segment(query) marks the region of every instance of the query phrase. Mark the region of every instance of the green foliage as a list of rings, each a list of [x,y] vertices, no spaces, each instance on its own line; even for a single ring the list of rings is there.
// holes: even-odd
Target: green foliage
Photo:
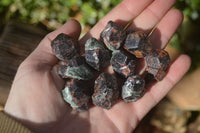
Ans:
[[[81,11],[83,14],[83,16],[86,16],[86,19],[82,19],[82,22],[91,24],[95,24],[96,23],[96,19],[98,14],[97,10],[93,8],[91,3],[83,3],[82,8],[81,6]]]
[[[52,1],[46,0],[0,0],[0,13],[4,20],[7,21],[11,18],[15,18],[32,23],[43,23],[52,28],[56,28],[62,24],[68,19],[72,17],[76,17],[79,16],[78,18],[82,25],[88,24],[91,26],[93,25],[99,20],[109,11],[115,6],[122,1],[120,0],[50,0]],[[176,6],[174,7],[178,8],[183,11],[184,15],[194,20],[199,19],[200,11],[200,0],[178,0]]]
[[[93,25],[115,6],[122,1],[120,0],[50,0],[52,1],[46,0],[0,0],[0,13],[4,20],[7,21],[11,18],[16,18],[32,23],[37,23],[41,22],[53,28],[57,28],[56,24],[60,25],[64,23],[65,21],[71,17],[77,17],[78,14],[79,16],[78,18],[82,25],[88,24],[91,26]],[[195,20],[199,19],[200,11],[200,0],[178,0],[176,5],[174,7],[178,8],[183,11],[184,15],[188,17],[193,20]],[[55,25],[52,24],[54,23]]]
[[[52,1],[46,0],[1,0],[0,3],[0,13],[6,23],[10,18],[15,18],[31,23],[42,23],[46,25],[48,27],[54,29],[58,27],[71,17],[75,17],[79,16],[78,18],[82,25],[88,24],[88,25],[92,26],[110,10],[120,2],[122,0],[88,0],[90,1],[82,0],[50,0]]]
[[[188,54],[191,58],[192,59],[192,63],[190,71],[191,71],[195,69],[200,66],[200,36],[199,38],[200,30],[200,0],[178,0],[175,7],[179,9],[183,12],[184,16],[184,20],[182,25],[181,26],[178,31],[172,39],[171,44],[172,45],[183,52],[184,53]]]
[[[175,7],[179,9],[183,12],[184,16],[186,16],[193,20],[196,20],[200,18],[200,0],[178,0],[176,5]]]
[[[195,23],[199,23],[200,21],[200,0],[178,0],[175,6],[175,7],[179,9],[183,12],[185,20],[184,21],[182,25],[179,29],[179,30],[173,37],[171,41],[172,42],[171,44],[178,49],[181,50],[181,44],[186,42],[186,40],[183,41],[183,38],[187,38],[185,37],[189,35],[188,33],[191,31],[190,28],[189,27],[191,27],[192,25],[190,24],[190,25],[188,28],[188,24],[188,23],[191,23],[192,22],[191,21]]]
[[[179,39],[179,35],[176,33],[172,38],[170,42],[171,46],[179,50],[181,49],[181,45]]]

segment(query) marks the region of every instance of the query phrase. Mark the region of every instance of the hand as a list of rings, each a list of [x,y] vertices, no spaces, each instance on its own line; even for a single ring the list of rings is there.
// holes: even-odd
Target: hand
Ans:
[[[47,35],[41,42],[37,48],[26,59],[20,66],[16,75],[5,107],[5,112],[19,120],[24,124],[34,131],[39,132],[95,132],[111,132],[115,133],[120,132],[125,133],[130,132],[135,129],[140,120],[151,110],[184,75],[190,67],[190,58],[185,55],[180,55],[171,65],[167,74],[163,80],[151,86],[143,97],[136,102],[128,103],[121,101],[116,104],[109,110],[104,109],[97,107],[90,108],[89,111],[80,113],[72,113],[72,111],[68,104],[63,101],[60,91],[63,87],[64,83],[54,71],[53,67],[58,61],[56,57],[52,54],[50,43],[59,33],[64,33],[74,37],[78,40],[81,30],[80,24],[74,20],[69,20],[60,28]],[[100,33],[110,19],[124,26],[133,19],[133,22],[130,28],[139,29],[144,31],[148,34],[154,26],[158,25],[150,37],[155,48],[165,48],[165,47],[172,36],[181,23],[183,18],[182,13],[176,9],[171,9],[176,0],[124,0],[116,7],[96,24],[90,31],[89,33],[80,40],[80,47],[91,36],[98,38]]]

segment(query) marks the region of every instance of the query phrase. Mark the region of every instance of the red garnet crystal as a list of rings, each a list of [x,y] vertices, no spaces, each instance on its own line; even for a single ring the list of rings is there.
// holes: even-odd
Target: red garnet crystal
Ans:
[[[122,97],[125,102],[133,102],[137,101],[140,97],[142,97],[145,91],[144,85],[145,87],[145,82],[140,76],[136,75],[135,76],[131,76],[127,79],[122,88]]]
[[[125,41],[124,48],[125,49],[129,52],[133,54],[138,58],[142,58],[148,54],[152,49],[152,46],[150,42],[147,38],[146,34],[144,32],[140,31],[135,31],[137,32],[130,32],[127,36]]]
[[[67,60],[72,58],[78,55],[77,52],[77,48],[78,42],[76,40],[69,36],[63,33],[62,33],[58,35],[51,43],[52,50],[54,54],[55,54],[58,59],[63,60]]]
[[[100,74],[98,78],[95,80],[94,91],[93,95],[92,96],[93,104],[95,104],[95,105],[106,109],[110,109],[117,100],[118,100],[119,96],[119,91],[116,78],[115,77],[111,75],[106,73],[101,73],[103,74]]]
[[[108,49],[113,51],[119,49],[121,45],[125,38],[125,32],[115,23],[111,21],[109,21],[106,26],[104,30],[102,31],[100,36],[101,38],[101,39],[107,47]]]
[[[114,71],[123,76],[126,78],[131,75],[134,75],[135,73],[136,61],[134,57],[131,57],[133,58],[127,56],[120,51],[118,50],[114,51],[113,50],[111,61],[110,60],[113,69]]]
[[[170,58],[168,54],[165,50],[160,49],[156,49],[154,50],[149,54],[145,57],[145,59],[147,66],[146,71],[148,71],[148,73],[152,74],[157,81],[161,81],[164,77],[166,73],[167,69],[170,64]]]
[[[76,57],[69,60],[63,61],[61,65],[58,68],[58,74],[63,78],[72,78],[80,80],[89,80],[93,78],[93,73],[91,69],[89,67],[85,61],[85,58],[81,56],[77,57]]]
[[[65,101],[70,104],[70,105],[73,109],[74,110],[79,111],[79,112],[88,110],[90,104],[91,94],[92,90],[90,89],[93,87],[91,87],[85,83],[85,82],[74,79],[71,79],[67,81],[65,87],[62,91],[62,94]]]
[[[85,55],[86,61],[90,66],[99,71],[100,70],[106,67],[110,64],[110,55],[108,50],[104,48],[102,44],[96,39],[95,38],[92,38],[88,39],[85,45]]]

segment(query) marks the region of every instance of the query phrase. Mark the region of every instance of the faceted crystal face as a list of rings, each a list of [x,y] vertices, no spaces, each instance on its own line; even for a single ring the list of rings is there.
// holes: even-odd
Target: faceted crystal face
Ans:
[[[114,51],[110,62],[111,62],[112,67],[114,71],[123,76],[126,78],[131,75],[134,75],[135,74],[136,60],[135,62],[134,58],[130,58],[121,52],[122,51],[117,50],[119,51]]]
[[[106,73],[101,73],[103,74],[100,74],[98,78],[95,81],[94,92],[92,96],[93,104],[95,104],[95,105],[106,109],[110,109],[117,100],[118,100],[119,96],[119,91],[116,78],[115,77],[111,75]]]
[[[138,100],[139,98],[143,96],[145,90],[144,85],[145,87],[145,82],[140,76],[134,75],[136,76],[132,76],[127,79],[122,88],[122,97],[125,102],[134,102]]]
[[[101,39],[107,47],[108,49],[113,51],[119,49],[121,45],[125,38],[125,32],[115,23],[111,21],[109,21],[106,26],[104,30],[102,31],[100,36],[101,38]]]
[[[75,58],[74,58],[70,60],[65,61],[63,64],[58,67],[58,74],[63,78],[72,78],[80,80],[89,80],[93,78],[93,74],[91,69],[90,71],[90,69],[87,65],[85,61],[84,57],[77,57]]]
[[[101,70],[106,67],[110,64],[110,55],[108,50],[98,49],[94,50],[88,50],[85,52],[86,62],[92,67],[96,70],[100,71]]]
[[[78,45],[76,40],[75,40],[71,37],[65,34],[62,33],[58,35],[51,43],[52,50],[54,54],[55,54],[58,59],[63,60],[67,60],[77,56],[78,55],[77,52],[77,45]]]
[[[136,31],[138,32],[132,32],[128,34],[125,40],[124,49],[125,49],[129,52],[133,54],[138,58],[142,58],[152,50],[152,46],[148,39],[147,40],[147,36],[141,31]]]
[[[109,51],[105,49],[99,41],[94,38],[89,38],[91,39],[88,39],[85,45],[85,54],[86,62],[92,67],[96,70],[98,70],[98,71],[102,69],[103,68],[107,67],[110,63],[110,56]]]
[[[77,79],[71,79],[67,81],[65,87],[63,91],[62,89],[62,94],[65,101],[70,104],[70,105],[73,109],[74,110],[81,112],[83,111],[87,111],[89,107],[90,103],[89,104],[91,97],[91,90],[90,86],[86,86],[84,82],[76,80]]]
[[[168,54],[165,50],[157,49],[154,50],[149,54],[145,57],[145,59],[147,66],[146,71],[147,69],[148,73],[152,74],[157,81],[161,81],[164,77],[166,74],[167,68],[169,67],[170,63],[170,58]]]

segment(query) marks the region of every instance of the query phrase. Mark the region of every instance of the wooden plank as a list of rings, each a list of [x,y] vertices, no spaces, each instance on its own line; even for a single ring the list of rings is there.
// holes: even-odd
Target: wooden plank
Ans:
[[[48,32],[48,31],[35,26],[14,21],[10,22],[6,25],[0,38],[0,89],[0,104],[4,104],[7,98],[8,92],[9,94],[9,89],[16,73],[17,69],[20,64],[36,47],[40,41]]]
[[[0,79],[5,80],[9,82],[12,82],[14,76],[20,63],[33,51],[40,41],[47,33],[48,32],[41,29],[42,28],[35,27],[31,25],[21,23],[17,22],[11,22],[9,23],[8,23],[4,30],[4,31],[0,39]]]

